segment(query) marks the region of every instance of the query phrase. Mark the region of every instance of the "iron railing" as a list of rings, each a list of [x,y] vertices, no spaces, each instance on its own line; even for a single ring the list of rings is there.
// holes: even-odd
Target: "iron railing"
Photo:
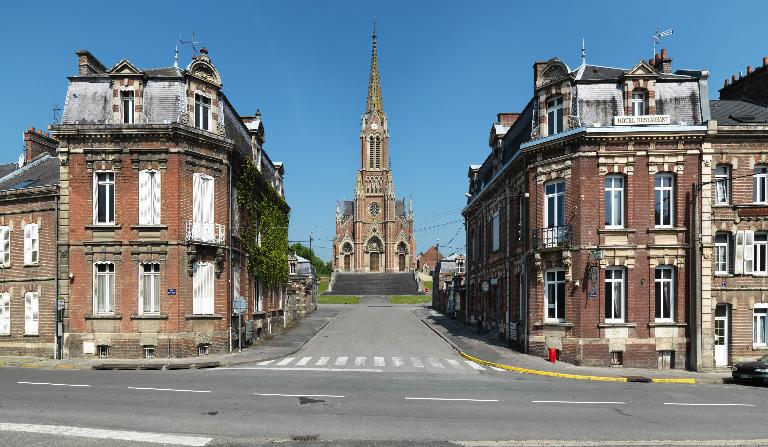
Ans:
[[[550,248],[569,248],[572,244],[572,229],[571,225],[563,225],[561,226],[542,228],[536,228],[530,229],[531,235],[531,249],[538,250]]]
[[[189,220],[186,223],[186,242],[209,244],[212,245],[224,245],[226,240],[225,235],[225,225],[219,224]]]

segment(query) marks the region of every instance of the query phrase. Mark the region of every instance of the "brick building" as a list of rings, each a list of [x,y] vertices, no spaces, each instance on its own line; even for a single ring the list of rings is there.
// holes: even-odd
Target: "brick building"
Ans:
[[[336,237],[334,241],[333,263],[335,271],[376,272],[400,272],[411,271],[415,265],[415,238],[413,234],[413,206],[411,200],[406,211],[406,198],[396,199],[394,182],[389,157],[389,133],[387,117],[383,108],[375,31],[372,37],[372,53],[366,110],[361,119],[360,146],[360,167],[356,176],[354,201],[338,201],[336,212]]]
[[[18,164],[0,165],[0,352],[4,355],[32,355],[42,357],[58,357],[57,346],[58,335],[56,324],[57,309],[56,276],[56,236],[59,172],[59,164],[55,154],[59,143],[46,133],[32,128],[24,133],[25,155]]]
[[[287,289],[287,299],[293,304],[289,307],[293,312],[293,319],[299,319],[304,317],[315,310],[317,306],[317,298],[319,282],[316,270],[309,260],[294,254],[288,256],[289,270],[289,279]]]
[[[463,296],[464,281],[466,264],[466,259],[465,255],[459,253],[455,253],[439,260],[436,264],[433,271],[432,306],[433,309],[451,316],[455,316],[461,309],[464,301]]]
[[[702,257],[701,298],[701,325],[702,331],[700,368],[722,367],[768,354],[768,254],[766,247],[768,239],[768,96],[768,58],[764,58],[759,68],[747,67],[745,75],[734,75],[720,90],[720,99],[711,101],[712,125],[711,150],[705,155],[702,174],[701,209]]]
[[[416,257],[416,269],[420,272],[431,276],[438,262],[445,257],[439,252],[438,246],[433,245]]]
[[[109,69],[87,51],[78,51],[79,73],[70,78],[61,124],[50,127],[60,142],[58,157],[60,162],[59,273],[59,295],[64,301],[64,355],[69,356],[138,357],[195,355],[228,351],[239,336],[249,338],[285,325],[283,287],[267,288],[247,273],[247,261],[240,239],[240,215],[235,202],[237,181],[246,160],[253,160],[261,174],[256,200],[270,188],[283,196],[283,166],[272,162],[263,148],[264,130],[260,115],[240,117],[222,90],[221,76],[204,49],[184,68],[140,69],[124,58]],[[232,332],[238,326],[232,308],[232,296],[248,297],[249,307],[243,333]]]
[[[533,97],[520,114],[503,114],[491,129],[491,153],[481,166],[470,166],[470,197],[463,213],[467,226],[468,258],[466,319],[498,334],[523,351],[542,356],[552,347],[564,361],[585,365],[679,368],[687,367],[691,294],[687,293],[692,185],[699,181],[701,158],[705,150],[709,109],[706,71],[671,71],[671,60],[664,51],[653,60],[638,62],[631,70],[586,64],[586,57],[575,71],[558,59],[534,63]]]

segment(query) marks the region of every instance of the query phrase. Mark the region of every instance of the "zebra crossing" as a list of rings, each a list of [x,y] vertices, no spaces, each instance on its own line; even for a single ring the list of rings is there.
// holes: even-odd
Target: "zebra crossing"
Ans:
[[[265,369],[271,368],[297,370],[305,369],[331,368],[335,370],[341,370],[345,369],[354,370],[368,369],[386,371],[412,371],[417,370],[435,372],[455,372],[460,371],[471,372],[492,370],[501,372],[503,369],[490,366],[484,366],[466,359],[428,357],[424,358],[409,356],[346,356],[294,356],[257,362],[255,366]]]

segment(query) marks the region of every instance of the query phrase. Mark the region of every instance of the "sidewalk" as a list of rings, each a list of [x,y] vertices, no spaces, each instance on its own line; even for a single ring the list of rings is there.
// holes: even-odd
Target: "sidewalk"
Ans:
[[[702,373],[682,370],[662,370],[631,368],[592,367],[578,366],[563,362],[553,364],[542,358],[520,353],[506,347],[504,340],[489,337],[485,334],[479,334],[476,329],[465,325],[459,320],[452,319],[426,307],[413,310],[414,314],[425,324],[464,356],[492,366],[508,366],[510,370],[526,373],[589,380],[694,383],[703,383],[718,384],[731,377],[731,371],[706,372]]]
[[[295,326],[260,343],[238,352],[236,350],[232,353],[182,358],[130,359],[65,359],[61,360],[43,359],[32,357],[14,357],[6,356],[0,357],[0,367],[17,367],[47,369],[127,369],[132,370],[141,369],[154,370],[197,369],[235,365],[274,359],[292,354],[297,351],[320,331],[338,314],[338,310],[325,307],[320,307],[308,317],[297,321]]]

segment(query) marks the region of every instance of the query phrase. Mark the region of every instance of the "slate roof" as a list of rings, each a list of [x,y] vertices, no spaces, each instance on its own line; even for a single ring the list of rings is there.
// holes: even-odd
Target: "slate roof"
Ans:
[[[59,185],[59,159],[48,154],[45,154],[8,174],[4,175],[0,180],[0,190],[4,191],[53,185]]]
[[[11,163],[7,164],[0,164],[0,178],[1,178],[12,172],[18,168],[18,165],[15,163]]]
[[[768,108],[764,106],[741,100],[710,100],[710,108],[712,119],[716,120],[719,125],[768,124]]]
[[[580,66],[573,74],[577,81],[618,81],[623,75],[631,70],[622,68],[593,65]],[[696,71],[686,70],[678,70],[673,73],[659,73],[659,79],[664,80],[688,80],[700,77],[701,73]]]
[[[395,209],[396,215],[405,218],[406,214],[405,207],[405,196],[403,199],[395,201]]]
[[[342,216],[346,217],[347,216],[352,216],[354,213],[354,201],[343,201],[341,202],[341,206],[340,208]]]

